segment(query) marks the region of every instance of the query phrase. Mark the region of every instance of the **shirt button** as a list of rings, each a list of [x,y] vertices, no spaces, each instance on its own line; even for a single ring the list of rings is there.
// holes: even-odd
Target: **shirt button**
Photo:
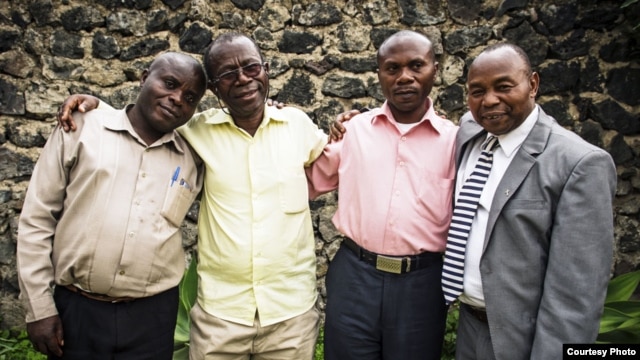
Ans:
[[[141,173],[141,177],[144,178],[146,177],[146,173]]]
[[[134,232],[130,232],[129,235],[129,237],[134,237],[135,233]]]
[[[406,136],[402,136],[401,139],[402,141],[406,141]]]
[[[125,271],[124,270],[120,270],[119,273],[119,275],[124,275],[125,273]]]
[[[399,164],[401,167],[405,165],[405,162],[403,161],[402,160]]]

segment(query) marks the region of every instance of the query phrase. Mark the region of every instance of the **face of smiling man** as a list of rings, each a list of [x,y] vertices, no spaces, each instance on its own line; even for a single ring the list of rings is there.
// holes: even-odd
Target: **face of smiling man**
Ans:
[[[382,91],[397,122],[404,123],[411,123],[419,121],[427,110],[426,101],[432,89],[437,71],[438,64],[435,60],[431,42],[425,37],[417,33],[409,32],[401,32],[393,35],[382,44],[378,52],[378,76]]]
[[[539,82],[539,77],[524,60],[522,56],[509,46],[502,46],[490,51],[481,53],[473,62],[469,69],[467,82],[468,92],[467,100],[469,108],[475,120],[487,131],[495,135],[506,134],[521,125],[534,108]]]
[[[152,143],[163,135],[184,124],[192,117],[200,100],[204,95],[206,88],[206,76],[200,64],[192,57],[177,53],[166,53],[157,57],[152,63],[149,68],[143,72],[141,79],[141,89],[135,106],[127,111],[133,127],[141,138],[149,144]]]
[[[207,56],[211,58],[210,67],[207,71],[212,75],[210,89],[225,103],[234,119],[240,120],[257,116],[261,118],[263,113],[269,85],[268,80],[268,64],[264,63],[263,59],[256,46],[250,39],[244,36],[237,36],[227,41],[216,43],[210,50]],[[257,64],[257,73],[247,70],[252,68]],[[235,75],[219,77],[226,73]]]

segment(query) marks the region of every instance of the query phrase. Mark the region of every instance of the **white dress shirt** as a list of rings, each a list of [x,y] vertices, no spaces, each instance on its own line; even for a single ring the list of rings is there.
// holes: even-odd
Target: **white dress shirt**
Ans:
[[[466,248],[464,274],[463,293],[460,297],[460,301],[475,307],[484,308],[485,306],[481,276],[479,267],[486,236],[486,229],[492,202],[495,196],[500,182],[516,153],[534,126],[538,118],[539,110],[537,105],[521,125],[508,133],[498,136],[500,146],[494,150],[493,163],[491,171],[482,193],[475,218],[473,220]],[[465,152],[457,173],[456,192],[456,200],[465,180],[470,176],[481,153],[481,144],[492,134],[488,133],[486,137],[480,137],[470,144],[470,150]]]

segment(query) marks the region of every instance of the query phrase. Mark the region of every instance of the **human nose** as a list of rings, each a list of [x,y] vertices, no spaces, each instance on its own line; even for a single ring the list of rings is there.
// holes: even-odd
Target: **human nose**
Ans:
[[[499,103],[500,101],[499,97],[492,91],[487,91],[484,95],[482,102],[485,107],[490,107],[495,105]]]
[[[170,93],[169,97],[172,102],[177,106],[181,106],[183,103],[183,96],[184,92],[178,89],[176,89]]]
[[[400,82],[411,82],[415,79],[414,78],[413,74],[409,68],[405,67],[402,67],[400,71],[397,81]]]
[[[237,70],[237,76],[236,74],[237,81],[239,81],[241,83],[245,83],[249,81],[253,80],[253,77],[249,76],[242,67],[238,69]]]

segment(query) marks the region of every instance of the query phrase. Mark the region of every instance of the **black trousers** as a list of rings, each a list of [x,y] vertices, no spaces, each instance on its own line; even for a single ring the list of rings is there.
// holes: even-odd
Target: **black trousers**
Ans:
[[[446,308],[441,286],[442,261],[437,262],[425,268],[405,274],[393,274],[380,271],[369,264],[359,261],[353,252],[342,245],[329,267],[326,280],[327,298],[324,347],[326,360],[352,360],[356,359],[379,360],[419,360],[440,360],[446,320]]]
[[[172,359],[174,334],[177,317],[178,301],[178,286],[157,295],[124,303],[111,303],[90,299],[63,287],[57,286],[54,295],[55,303],[62,321],[64,337],[63,355],[61,358],[50,356],[49,359],[78,360],[115,360]]]

